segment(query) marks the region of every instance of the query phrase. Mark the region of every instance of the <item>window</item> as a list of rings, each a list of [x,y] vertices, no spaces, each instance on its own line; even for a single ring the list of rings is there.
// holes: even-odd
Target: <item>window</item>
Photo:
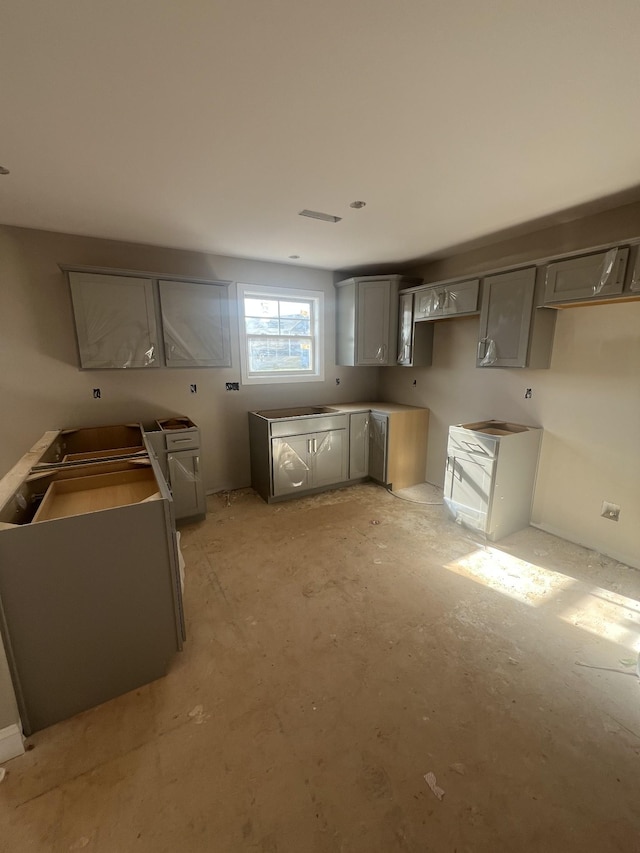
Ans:
[[[247,384],[264,383],[318,381],[324,378],[322,321],[323,317],[323,293],[318,291],[300,291],[281,288],[271,288],[239,284],[238,288],[242,371],[243,382]]]

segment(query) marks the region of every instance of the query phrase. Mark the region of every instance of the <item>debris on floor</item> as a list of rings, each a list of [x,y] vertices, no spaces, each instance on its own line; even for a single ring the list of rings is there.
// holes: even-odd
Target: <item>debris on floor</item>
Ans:
[[[423,776],[431,790],[438,799],[441,800],[443,799],[445,792],[442,788],[437,785],[436,780],[435,774],[433,772],[429,772]]]

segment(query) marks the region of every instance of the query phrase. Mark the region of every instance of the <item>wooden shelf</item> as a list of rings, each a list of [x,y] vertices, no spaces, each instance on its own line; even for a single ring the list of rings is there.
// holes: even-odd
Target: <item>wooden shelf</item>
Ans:
[[[157,483],[151,469],[118,472],[61,480],[51,483],[33,519],[33,523],[130,505],[143,501],[159,493]]]

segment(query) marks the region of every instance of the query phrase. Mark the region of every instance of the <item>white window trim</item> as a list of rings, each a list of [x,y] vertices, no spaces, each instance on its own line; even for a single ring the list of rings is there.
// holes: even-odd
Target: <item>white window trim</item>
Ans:
[[[284,287],[255,285],[238,283],[237,288],[241,375],[243,384],[271,384],[302,383],[324,381],[324,292],[315,290],[293,289]],[[314,328],[312,332],[315,349],[315,372],[303,374],[295,373],[282,373],[259,376],[248,374],[247,340],[244,310],[244,302],[245,296],[269,297],[279,299],[296,298],[314,301]]]

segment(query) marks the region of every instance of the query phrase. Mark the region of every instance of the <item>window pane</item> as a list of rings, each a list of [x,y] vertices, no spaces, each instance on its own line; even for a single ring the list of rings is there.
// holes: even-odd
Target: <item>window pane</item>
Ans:
[[[277,319],[246,317],[245,320],[247,334],[258,335],[276,335],[280,333],[279,322]]]
[[[278,317],[278,301],[274,300],[245,297],[244,301],[245,309],[245,316],[260,317]]]
[[[311,316],[311,307],[309,302],[300,302],[280,301],[280,316],[284,318],[304,317],[307,318]]]
[[[280,324],[280,333],[283,335],[297,335],[310,336],[311,332],[311,324],[309,319],[305,318],[300,318],[298,319],[281,319]]]
[[[249,369],[251,373],[262,372],[278,372],[307,371],[312,369],[312,345],[309,339],[272,338],[250,338],[248,341]]]

